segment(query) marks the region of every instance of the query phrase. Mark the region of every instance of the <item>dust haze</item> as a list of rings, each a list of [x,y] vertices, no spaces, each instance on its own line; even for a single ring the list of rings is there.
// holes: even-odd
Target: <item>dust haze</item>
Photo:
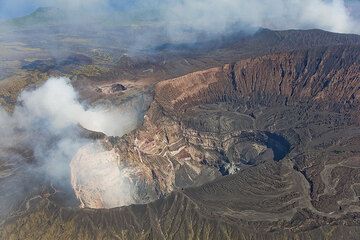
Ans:
[[[181,1],[173,0],[158,1],[142,0],[133,1],[93,0],[88,1],[82,0],[71,1],[67,0],[46,1],[42,0],[32,0],[30,6],[42,6],[55,8],[63,11],[61,22],[68,22],[74,25],[85,25],[87,29],[104,27],[104,23],[110,21],[121,25],[125,23],[138,24],[138,20],[149,20],[157,22],[161,27],[169,41],[179,42],[192,41],[198,33],[214,36],[239,31],[253,32],[260,28],[267,28],[279,30],[292,29],[321,29],[329,31],[344,33],[359,33],[359,19],[357,15],[358,2],[354,1],[334,0],[274,0],[268,1],[256,0],[252,1],[240,0],[236,1],[226,0],[217,1],[213,0],[185,0]],[[27,6],[30,2],[22,0],[5,0],[0,9],[1,13],[12,12],[20,6]],[[151,38],[148,33],[139,37],[136,42],[144,41],[143,38]]]
[[[278,30],[297,29],[320,29],[334,32],[347,33],[359,33],[359,4],[353,1],[333,0],[274,0],[268,1],[256,0],[252,1],[240,0],[236,1],[226,0],[217,1],[213,0],[200,0],[196,1],[188,0],[179,1],[173,0],[139,0],[133,1],[125,0],[121,1],[109,0],[78,0],[74,1],[64,0],[47,1],[41,0],[26,1],[22,0],[4,0],[0,6],[0,15],[6,19],[18,12],[18,15],[27,9],[28,17],[15,19],[0,25],[0,39],[11,43],[20,42],[35,49],[45,49],[43,58],[54,58],[60,62],[75,50],[84,49],[83,53],[91,55],[91,49],[102,49],[109,50],[118,59],[117,53],[136,57],[146,52],[152,53],[166,44],[182,44],[203,43],[228,37],[232,35],[238,36],[251,35],[261,28],[266,28]],[[46,7],[36,11],[37,7]]]

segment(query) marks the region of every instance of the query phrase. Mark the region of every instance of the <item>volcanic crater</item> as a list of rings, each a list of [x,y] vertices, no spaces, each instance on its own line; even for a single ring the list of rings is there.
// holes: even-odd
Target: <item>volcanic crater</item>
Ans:
[[[89,186],[78,179],[73,181],[76,196],[85,209],[62,207],[52,201],[39,201],[36,209],[19,219],[6,223],[2,234],[7,235],[20,231],[23,222],[30,228],[38,225],[31,219],[39,219],[43,216],[51,216],[51,222],[47,225],[55,232],[60,232],[65,228],[78,229],[69,231],[68,236],[88,236],[97,227],[96,238],[112,239],[115,235],[120,239],[138,238],[171,239],[207,238],[212,239],[237,239],[241,236],[251,239],[276,239],[283,238],[316,239],[320,236],[331,236],[333,240],[345,232],[359,237],[360,207],[359,195],[360,171],[357,161],[360,155],[360,120],[358,114],[360,107],[360,40],[354,37],[335,38],[335,44],[323,46],[317,41],[308,43],[312,46],[304,47],[308,41],[303,41],[300,47],[288,49],[282,46],[292,33],[278,34],[273,38],[287,51],[269,50],[262,54],[244,55],[229,63],[158,82],[154,88],[154,97],[140,127],[121,137],[99,136],[99,143],[102,162],[108,175],[107,182],[93,180]],[[118,193],[127,195],[126,201],[104,201],[100,185],[109,187],[104,194],[115,193],[119,174],[114,174],[113,169],[121,172],[131,184],[130,192]],[[93,155],[93,148],[84,147],[72,160],[75,165],[85,156]],[[302,39],[296,38],[289,43],[295,45]],[[90,164],[88,173],[97,169]],[[315,31],[315,35],[322,39],[323,35]],[[111,173],[106,163],[111,163]]]
[[[359,53],[357,48],[340,47],[340,48],[322,48],[264,55],[265,56],[245,59],[222,67],[208,69],[158,83],[155,88],[155,96],[140,128],[121,138],[103,140],[104,146],[115,153],[118,163],[131,169],[130,179],[134,180],[135,190],[131,203],[146,203],[168,195],[173,191],[191,187],[201,186],[206,183],[211,182],[223,175],[235,174],[240,175],[248,168],[256,168],[260,165],[279,166],[290,164],[293,174],[300,174],[305,182],[302,188],[307,190],[301,194],[305,196],[309,190],[310,197],[306,200],[300,200],[295,197],[284,202],[284,206],[294,200],[299,206],[312,201],[316,207],[318,199],[314,188],[319,188],[322,183],[317,186],[306,166],[313,164],[304,161],[304,156],[315,156],[324,151],[328,154],[324,147],[334,144],[333,140],[341,136],[344,131],[358,125],[358,119],[353,109],[358,106],[359,95],[346,93],[359,88],[357,78],[359,66]],[[332,210],[338,210],[342,204],[334,201]],[[287,191],[283,195],[292,193]],[[89,206],[96,205],[89,202]]]

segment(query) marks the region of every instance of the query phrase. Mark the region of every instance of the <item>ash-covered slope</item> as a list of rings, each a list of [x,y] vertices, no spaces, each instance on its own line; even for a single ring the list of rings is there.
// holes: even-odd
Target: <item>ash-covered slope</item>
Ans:
[[[263,54],[257,57],[243,58],[223,66],[192,73],[181,77],[160,82],[155,86],[155,96],[142,127],[121,138],[108,138],[102,141],[105,148],[116,154],[121,164],[139,171],[133,179],[137,191],[133,200],[137,203],[156,201],[145,204],[104,210],[64,208],[44,196],[29,202],[29,210],[6,220],[0,232],[0,237],[6,239],[115,239],[280,239],[356,239],[360,233],[359,187],[360,183],[360,124],[358,115],[360,95],[360,49],[357,42],[348,44],[345,40],[341,47],[323,46]]]
[[[267,29],[261,29],[253,35],[247,35],[242,32],[210,41],[201,41],[186,45],[181,44],[179,45],[162,46],[148,51],[149,55],[123,56],[119,59],[118,63],[112,70],[97,77],[97,80],[107,80],[122,77],[129,79],[133,79],[154,78],[154,81],[158,81],[185,75],[185,74],[214,67],[218,67],[232,62],[236,62],[245,58],[261,56],[267,54],[281,52],[285,52],[323,47],[360,46],[360,36],[352,34],[339,34],[316,29],[310,30],[297,30],[275,31]]]

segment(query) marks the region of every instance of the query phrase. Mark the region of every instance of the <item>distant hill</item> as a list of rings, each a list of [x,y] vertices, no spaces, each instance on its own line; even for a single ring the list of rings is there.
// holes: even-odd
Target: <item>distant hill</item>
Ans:
[[[93,23],[100,25],[112,26],[117,25],[130,25],[137,24],[152,23],[161,21],[161,17],[160,10],[150,9],[136,9],[125,11],[119,10],[115,10],[107,12],[91,13],[75,11],[71,12],[59,8],[47,7],[40,7],[30,14],[25,16],[12,19],[4,22],[7,24],[18,27],[30,27],[48,25],[60,25],[66,23],[70,23],[73,25],[79,25]]]
[[[32,13],[28,15],[10,20],[7,22],[10,24],[17,25],[15,26],[21,27],[37,25],[48,24],[52,24],[61,22],[66,16],[66,13],[62,10],[58,8],[45,7],[41,7],[37,9]]]

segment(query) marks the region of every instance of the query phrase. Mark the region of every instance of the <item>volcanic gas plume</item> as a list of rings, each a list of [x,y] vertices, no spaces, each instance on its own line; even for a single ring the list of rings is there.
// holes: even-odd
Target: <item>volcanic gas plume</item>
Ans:
[[[135,128],[139,122],[138,112],[128,107],[115,107],[111,109],[101,106],[85,107],[79,102],[77,93],[71,85],[69,79],[63,78],[50,78],[45,84],[36,89],[24,91],[19,97],[17,105],[11,115],[4,110],[0,109],[0,157],[8,153],[10,148],[24,148],[33,153],[33,161],[27,165],[27,174],[42,174],[52,182],[58,182],[69,181],[70,161],[80,149],[80,160],[72,162],[72,182],[78,187],[87,186],[95,179],[101,186],[97,201],[104,202],[99,205],[89,207],[112,207],[131,203],[131,183],[126,177],[126,171],[118,165],[116,158],[112,158],[111,153],[106,152],[96,140],[86,138],[81,133],[83,128],[92,131],[101,132],[111,136],[121,136]],[[91,148],[91,156],[82,154],[86,148]],[[81,201],[80,192],[75,192]],[[102,169],[101,176],[96,169]],[[105,183],[113,180],[112,185]]]

